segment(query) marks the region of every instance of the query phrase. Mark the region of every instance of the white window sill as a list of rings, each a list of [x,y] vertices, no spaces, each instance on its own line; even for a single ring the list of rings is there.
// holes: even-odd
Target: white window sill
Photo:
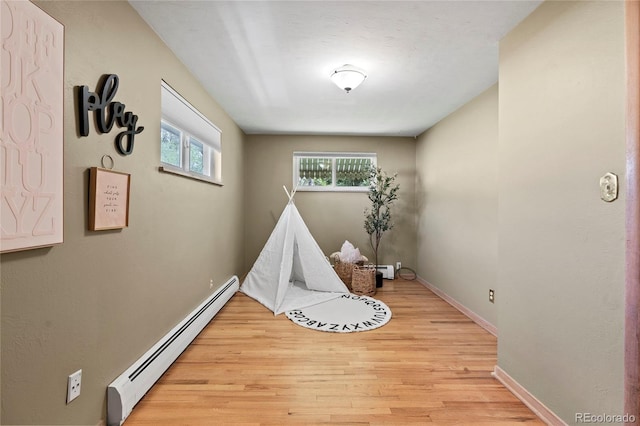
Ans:
[[[369,187],[345,187],[323,186],[298,186],[296,190],[298,192],[357,192],[364,193],[369,192]]]
[[[163,164],[163,165],[159,167],[159,171],[162,172],[177,175],[188,178],[204,182],[218,186],[223,186],[222,182],[206,176],[196,173],[191,173],[170,165]]]

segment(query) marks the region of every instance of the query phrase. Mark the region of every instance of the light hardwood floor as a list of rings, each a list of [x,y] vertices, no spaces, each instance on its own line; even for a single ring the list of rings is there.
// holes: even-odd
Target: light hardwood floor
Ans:
[[[307,424],[433,424],[477,425],[544,424],[490,374],[496,363],[497,339],[416,281],[386,281],[375,297],[391,307],[393,317],[389,323],[377,330],[346,334],[315,331],[295,325],[282,314],[276,317],[259,303],[239,292],[234,296],[133,410],[125,425],[208,425],[231,424],[260,425]]]

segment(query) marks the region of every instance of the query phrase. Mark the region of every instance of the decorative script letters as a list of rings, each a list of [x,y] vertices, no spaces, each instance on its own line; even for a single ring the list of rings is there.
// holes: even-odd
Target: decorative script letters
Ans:
[[[95,114],[96,127],[100,133],[106,133],[110,132],[114,124],[127,129],[118,134],[115,141],[116,147],[119,152],[124,155],[130,155],[134,147],[134,136],[144,131],[144,126],[136,127],[138,116],[129,111],[125,111],[125,104],[118,102],[112,102],[118,89],[119,81],[118,75],[112,74],[103,76],[103,83],[100,93],[90,92],[87,86],[79,86],[79,130],[81,136],[89,136],[89,112],[94,110]],[[126,143],[122,140],[126,135]]]

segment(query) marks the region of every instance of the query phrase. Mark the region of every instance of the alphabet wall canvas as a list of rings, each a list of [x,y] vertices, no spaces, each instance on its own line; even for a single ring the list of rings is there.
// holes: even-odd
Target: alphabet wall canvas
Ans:
[[[1,36],[0,85],[0,189],[0,252],[7,252],[54,245],[63,242],[63,95],[64,29],[62,25],[29,1],[12,1],[0,0],[0,32]]]

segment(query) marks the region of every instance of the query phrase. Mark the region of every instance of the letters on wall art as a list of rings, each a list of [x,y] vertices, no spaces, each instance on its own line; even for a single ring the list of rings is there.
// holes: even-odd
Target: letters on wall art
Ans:
[[[0,85],[0,192],[0,251],[5,252],[53,245],[63,242],[63,89],[64,29],[62,25],[29,1],[10,1],[0,0],[0,32],[1,36]]]
[[[138,116],[125,110],[125,105],[119,102],[112,102],[118,89],[119,81],[118,75],[112,74],[102,77],[102,89],[98,92],[90,92],[87,86],[80,86],[78,92],[79,100],[79,130],[81,136],[89,136],[89,112],[94,110],[97,129],[101,133],[109,133],[115,123],[120,127],[125,127],[126,129],[118,134],[115,141],[117,150],[123,155],[130,155],[134,147],[134,136],[144,131],[144,126],[136,127]],[[126,136],[126,143],[122,140]]]

